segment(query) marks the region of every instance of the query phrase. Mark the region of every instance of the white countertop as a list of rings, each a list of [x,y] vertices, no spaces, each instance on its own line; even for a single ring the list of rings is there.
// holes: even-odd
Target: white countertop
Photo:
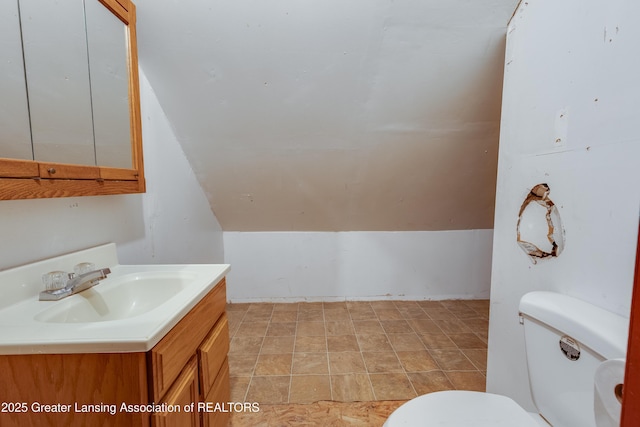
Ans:
[[[0,309],[0,354],[109,353],[134,352],[146,352],[158,343],[170,329],[174,326],[226,275],[230,268],[228,264],[150,265],[108,265],[112,273],[92,289],[97,292],[107,288],[126,276],[145,274],[153,276],[157,275],[188,272],[189,283],[156,307],[145,312],[125,319],[84,322],[61,323],[37,320],[38,314],[63,301],[73,298],[84,298],[85,291],[58,301],[38,301],[38,293],[43,289],[41,284],[32,282],[48,271],[59,269],[60,260],[56,258],[57,264],[36,263],[35,270],[29,266],[19,267],[24,271],[12,271],[0,272],[1,296],[6,303]],[[84,255],[72,259],[72,263],[82,259],[94,262],[92,258]],[[16,281],[17,276],[23,279],[14,284],[4,282],[10,280]],[[107,245],[106,249],[115,251],[115,246]],[[96,263],[96,268],[108,267]],[[11,292],[11,286],[15,286],[16,292]]]

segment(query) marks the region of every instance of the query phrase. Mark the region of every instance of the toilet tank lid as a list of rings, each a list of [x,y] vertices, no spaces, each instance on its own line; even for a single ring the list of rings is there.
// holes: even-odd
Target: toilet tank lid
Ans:
[[[608,311],[576,298],[555,292],[541,291],[529,292],[521,298],[519,309],[521,314],[525,316],[539,321],[573,338],[602,356],[606,359],[626,357],[626,353],[629,319]]]

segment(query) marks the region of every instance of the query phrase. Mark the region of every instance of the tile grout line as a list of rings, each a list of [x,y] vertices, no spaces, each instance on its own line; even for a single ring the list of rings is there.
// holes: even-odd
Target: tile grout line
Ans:
[[[333,402],[334,399],[333,386],[333,382],[331,368],[329,353],[328,344],[328,339],[326,319],[325,312],[324,303],[323,305],[323,317],[325,332],[325,342],[326,350],[327,370],[329,378],[329,383],[331,398]]]
[[[329,385],[329,389],[332,402],[333,400],[333,390],[331,376],[331,371],[329,361],[329,356],[328,339],[326,319],[324,306],[324,302],[322,308],[322,313],[323,323],[325,335],[325,347],[327,362]]]
[[[254,363],[249,383],[247,387],[247,390],[245,394],[245,402],[249,390],[254,378],[256,375],[256,368],[261,355],[263,346],[266,339],[267,333],[271,323],[271,318],[273,314],[274,308],[275,310],[275,305],[274,305],[271,312],[267,326],[265,329],[264,336],[262,336],[262,340],[258,354],[255,362]],[[247,310],[247,314],[248,312],[250,310]],[[249,308],[250,309],[251,305]]]
[[[355,329],[355,324],[354,327],[354,333],[356,336],[356,341],[358,345],[360,357],[364,366],[368,381],[371,388],[372,393],[376,401],[378,400],[377,394],[375,389],[371,380],[371,376],[366,365],[363,354],[363,351],[358,340],[357,339],[357,335]],[[369,306],[373,312],[377,320],[377,315],[374,310],[372,306],[368,303]],[[349,310],[349,316],[351,321],[353,325],[353,319]],[[378,321],[379,323],[379,318]],[[382,329],[382,325],[381,326]]]
[[[299,320],[298,318],[300,306],[300,303],[296,303],[296,318],[294,336],[293,342],[294,340],[291,358],[291,363],[289,377],[289,383],[287,401],[286,403],[289,404],[291,403],[291,392],[293,377],[293,369],[294,357],[298,331],[298,324]],[[275,306],[274,309],[275,311]]]
[[[233,335],[230,340],[230,341],[237,336],[237,333],[248,312],[248,309],[244,311],[244,312],[241,319],[238,321],[238,325],[236,329],[233,333]],[[253,373],[249,376],[249,381],[245,390],[243,397],[243,401],[245,401],[246,402],[248,394],[249,389],[252,381]],[[254,368],[255,370],[255,365]]]

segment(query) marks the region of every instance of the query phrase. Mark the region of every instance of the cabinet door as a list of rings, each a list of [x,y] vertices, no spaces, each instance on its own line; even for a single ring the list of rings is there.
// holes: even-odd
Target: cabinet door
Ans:
[[[228,324],[226,314],[223,313],[220,319],[198,349],[198,358],[200,366],[200,379],[201,397],[203,398],[208,394],[211,389],[229,350],[230,343],[229,338]]]
[[[173,412],[169,410],[166,412],[157,412],[152,415],[152,426],[157,427],[176,427],[199,426],[199,416],[197,410],[198,392],[198,383],[197,360],[195,355],[187,364],[167,393],[164,399],[159,404],[165,403],[168,407],[176,408]],[[191,412],[185,411],[185,407],[189,407],[191,403],[195,403],[195,410]]]
[[[150,401],[160,401],[190,358],[196,353],[198,347],[207,336],[225,309],[226,299],[225,279],[223,278],[181,321],[168,332],[165,336],[149,353],[149,358],[152,372],[150,392]]]
[[[226,426],[230,418],[230,409],[227,405],[230,399],[230,385],[228,361],[226,357],[211,389],[205,399],[211,406],[207,406],[210,410],[203,412],[203,427],[213,427]]]

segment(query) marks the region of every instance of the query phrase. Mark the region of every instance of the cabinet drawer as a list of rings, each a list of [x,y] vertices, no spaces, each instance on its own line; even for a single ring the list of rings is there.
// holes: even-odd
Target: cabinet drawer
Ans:
[[[230,416],[229,408],[227,404],[230,399],[230,386],[228,360],[225,358],[218,375],[215,380],[215,383],[204,400],[213,404],[213,408],[216,409],[216,403],[219,403],[217,411],[207,412],[203,412],[203,427],[211,427],[226,426],[229,420]]]
[[[199,426],[199,416],[197,410],[190,412],[183,411],[185,406],[197,401],[198,397],[198,385],[197,362],[194,356],[187,364],[175,382],[167,393],[163,403],[179,406],[179,411],[160,412],[152,414],[152,427],[176,427]]]
[[[223,314],[216,325],[200,346],[198,350],[198,358],[199,364],[201,393],[202,397],[206,396],[213,385],[216,377],[221,367],[227,356],[229,349],[229,337],[228,324],[226,314]]]
[[[166,335],[148,354],[150,368],[150,399],[157,402],[162,398],[182,370],[185,364],[194,354],[213,326],[225,310],[226,300],[225,280],[223,279],[173,328]]]

